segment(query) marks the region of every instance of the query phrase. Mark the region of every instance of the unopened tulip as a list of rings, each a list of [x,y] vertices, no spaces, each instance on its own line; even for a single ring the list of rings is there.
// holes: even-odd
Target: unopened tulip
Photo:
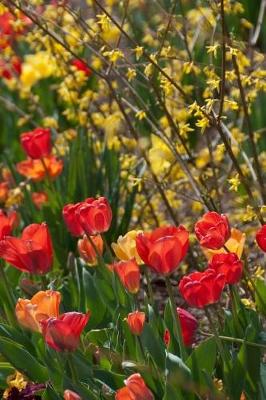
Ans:
[[[82,400],[82,398],[76,393],[70,390],[65,390],[64,393],[64,400]]]
[[[120,280],[123,285],[130,293],[135,294],[139,291],[140,285],[140,270],[138,265],[134,259],[127,261],[121,261],[112,265],[113,269],[117,274],[118,275]]]
[[[183,341],[185,346],[190,347],[193,343],[195,339],[195,335],[197,327],[198,327],[198,323],[195,317],[190,313],[184,309],[182,308],[177,307],[176,309],[177,317],[179,317]],[[164,341],[167,347],[170,343],[171,337],[170,338],[170,333],[168,329],[166,329],[164,333]]]
[[[140,336],[144,328],[145,320],[145,314],[144,312],[136,311],[135,312],[129,313],[126,320],[130,330],[132,334]]]
[[[100,235],[90,237],[90,240],[85,234],[84,237],[78,241],[78,251],[81,258],[89,265],[93,265],[97,264],[97,259],[98,255],[102,255],[103,251],[103,241]]]
[[[34,204],[37,209],[41,209],[44,204],[48,202],[48,195],[44,192],[33,192],[31,196]]]

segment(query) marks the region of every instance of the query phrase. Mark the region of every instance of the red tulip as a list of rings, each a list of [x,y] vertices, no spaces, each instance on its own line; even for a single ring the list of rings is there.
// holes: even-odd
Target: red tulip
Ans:
[[[137,335],[141,335],[142,332],[144,328],[145,320],[145,314],[144,312],[136,311],[135,312],[129,313],[126,320],[132,334]]]
[[[189,235],[187,230],[182,226],[177,227],[173,226],[169,226],[167,227],[158,228],[150,233],[140,233],[136,239],[136,245],[138,253],[146,265],[150,267],[158,273],[165,275],[172,273],[178,266],[185,256],[187,252],[189,244]]]
[[[112,217],[112,211],[110,205],[108,201],[105,197],[100,197],[96,199],[92,198],[87,199],[76,209],[76,215],[78,216],[80,225],[82,226],[86,234],[90,236],[94,235],[108,231],[111,223]]]
[[[241,278],[243,268],[243,264],[235,253],[221,253],[213,256],[211,260],[209,261],[208,266],[210,268],[216,271],[216,273],[225,275],[226,284],[234,284],[238,282]]]
[[[10,235],[12,232],[12,231],[16,224],[17,220],[17,213],[14,211],[8,214],[5,214],[3,210],[0,209],[0,240],[1,240],[6,236]]]
[[[81,203],[72,204],[68,204],[64,206],[62,214],[63,214],[63,218],[69,232],[74,236],[83,236],[85,232],[84,231],[83,227],[80,225],[79,220],[79,216],[75,213],[78,209],[83,203],[79,202]]]
[[[71,65],[73,65],[78,71],[82,71],[87,77],[91,76],[92,72],[91,70],[84,61],[77,59],[75,59],[71,61]]]
[[[103,251],[103,241],[100,235],[90,237],[90,241],[86,235],[85,234],[84,237],[78,241],[78,251],[81,258],[89,265],[93,265],[97,264],[97,257],[98,255],[102,255]],[[94,244],[93,246],[91,242],[91,240]],[[94,250],[97,249],[97,252]]]
[[[230,235],[230,229],[229,222],[225,214],[221,214],[221,215],[215,212],[207,212],[195,225],[195,233],[201,245],[206,248],[213,249],[219,249],[224,246],[225,242],[229,239]]]
[[[29,157],[33,159],[40,159],[46,156],[50,155],[52,149],[51,138],[51,133],[50,129],[41,128],[37,128],[32,131],[26,132],[21,134],[20,137],[21,144],[24,150]]]
[[[257,231],[256,236],[256,241],[258,245],[262,251],[266,252],[266,224],[265,224]]]
[[[198,326],[198,323],[195,317],[190,313],[184,309],[182,308],[176,307],[177,317],[179,317],[181,328],[184,345],[189,347],[192,345],[195,339],[195,333]],[[168,329],[166,329],[164,335],[164,341],[167,347],[170,343],[171,337],[170,338],[170,333]]]
[[[115,400],[154,400],[154,396],[150,390],[146,385],[143,379],[140,374],[136,373],[137,374],[133,374],[126,380],[125,381],[125,387],[117,391],[115,396]]]
[[[119,277],[121,282],[123,285],[130,293],[135,294],[139,291],[140,285],[140,270],[138,265],[134,259],[127,261],[121,261],[113,264],[113,268]]]
[[[51,267],[53,256],[52,244],[47,225],[43,223],[41,224],[32,224],[26,227],[23,231],[21,238],[7,236],[2,240],[0,242],[0,256],[7,262],[24,272],[27,272],[35,274],[43,274],[48,272]]]
[[[76,393],[70,390],[65,390],[64,393],[64,400],[82,400],[80,396]]]
[[[69,312],[61,315],[57,318],[52,317],[45,320],[40,321],[42,328],[42,332],[46,343],[52,348],[57,351],[75,351],[79,344],[80,340],[80,336],[88,321],[90,317],[90,312],[84,314],[77,312]]]
[[[179,284],[179,290],[181,294],[184,298],[190,305],[198,308],[202,308],[210,304],[218,302],[226,282],[225,275],[220,273],[217,274],[214,270],[209,268],[203,272],[194,272],[189,275],[182,278]]]

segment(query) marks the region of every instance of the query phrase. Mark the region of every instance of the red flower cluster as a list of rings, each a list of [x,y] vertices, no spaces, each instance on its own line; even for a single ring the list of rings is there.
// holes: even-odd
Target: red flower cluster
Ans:
[[[75,351],[79,344],[80,336],[82,332],[89,320],[90,316],[90,312],[84,314],[77,312],[69,312],[61,315],[57,318],[52,317],[41,321],[40,322],[42,328],[42,332],[46,343],[52,348],[57,351]]]
[[[151,268],[156,272],[165,275],[171,274],[175,270],[186,255],[189,245],[189,235],[187,230],[182,226],[177,227],[173,226],[168,226],[155,229],[152,233],[140,233],[136,239],[136,246],[139,255],[146,265]]]
[[[108,201],[105,197],[100,197],[96,199],[92,198],[85,199],[85,201],[74,204],[69,204],[63,207],[63,217],[66,225],[68,229],[73,236],[81,236],[84,234],[90,235],[95,235],[106,232],[109,228],[111,223],[112,217],[112,211],[110,205]]]
[[[40,224],[32,224],[26,227],[23,231],[21,238],[6,236],[0,241],[0,257],[21,271],[36,274],[45,274],[50,270],[53,259],[53,250],[50,235],[46,223]]]

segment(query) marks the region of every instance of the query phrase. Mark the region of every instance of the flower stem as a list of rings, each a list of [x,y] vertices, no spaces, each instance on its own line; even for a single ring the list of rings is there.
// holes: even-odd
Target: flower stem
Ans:
[[[181,358],[184,362],[185,361],[187,357],[187,353],[184,344],[182,335],[182,331],[179,316],[176,311],[176,306],[173,293],[172,287],[169,276],[165,276],[165,281],[168,293],[170,299],[171,307],[173,322],[174,331],[176,336],[177,337],[180,351]]]
[[[153,308],[154,308],[154,300],[153,291],[151,283],[150,275],[148,270],[146,266],[144,266],[144,274],[146,279],[148,291],[148,295],[149,301]]]

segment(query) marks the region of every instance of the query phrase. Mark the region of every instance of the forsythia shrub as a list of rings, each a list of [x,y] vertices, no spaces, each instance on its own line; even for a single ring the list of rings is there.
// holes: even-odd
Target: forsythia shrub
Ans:
[[[266,77],[265,60],[266,38],[265,1],[205,0],[0,0],[0,287],[0,392],[3,399],[90,400],[204,400],[266,400],[266,287],[265,276],[266,228],[266,124],[265,107]]]

